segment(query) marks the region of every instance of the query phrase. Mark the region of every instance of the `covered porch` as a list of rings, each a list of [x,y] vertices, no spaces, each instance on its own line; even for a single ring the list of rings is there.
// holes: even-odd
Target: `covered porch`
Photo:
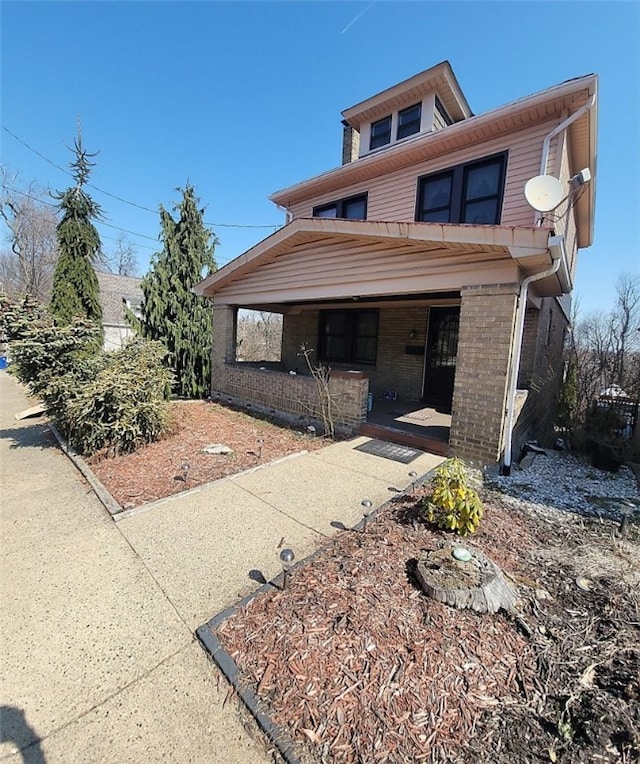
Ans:
[[[214,320],[212,392],[248,408],[253,407],[301,424],[317,421],[322,402],[301,349],[307,347],[312,367],[330,367],[328,387],[336,400],[337,430],[386,438],[421,439],[426,450],[460,455],[477,462],[491,463],[500,458],[518,291],[522,276],[539,270],[550,262],[547,229],[310,219],[297,219],[201,283],[195,291],[213,298]],[[282,350],[278,363],[239,363],[236,352],[236,316],[239,308],[276,312],[283,316]],[[541,291],[556,292],[558,284],[541,282]]]

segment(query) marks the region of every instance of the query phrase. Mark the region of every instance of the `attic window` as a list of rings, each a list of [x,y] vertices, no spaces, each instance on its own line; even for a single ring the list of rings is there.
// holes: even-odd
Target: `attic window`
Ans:
[[[139,299],[122,297],[122,301],[125,308],[125,314],[127,310],[131,311],[136,318],[142,319],[142,301]]]
[[[391,115],[386,117],[371,124],[370,146],[370,150],[386,145],[391,142]]]
[[[410,136],[420,131],[421,115],[421,102],[410,107],[400,111],[398,115],[397,140]]]

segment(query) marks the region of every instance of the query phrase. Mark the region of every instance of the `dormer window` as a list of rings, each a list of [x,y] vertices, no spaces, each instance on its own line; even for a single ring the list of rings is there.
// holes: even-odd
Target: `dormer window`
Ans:
[[[391,127],[392,117],[390,115],[371,124],[370,146],[370,150],[389,144],[391,140]]]
[[[419,132],[421,121],[421,102],[399,112],[398,117],[397,134],[396,139],[399,140]]]

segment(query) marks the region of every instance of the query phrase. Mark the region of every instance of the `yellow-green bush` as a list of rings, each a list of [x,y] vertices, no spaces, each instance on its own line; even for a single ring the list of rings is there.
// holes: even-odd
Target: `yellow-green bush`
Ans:
[[[434,522],[442,529],[453,531],[461,536],[466,536],[475,532],[478,528],[483,515],[483,506],[478,494],[473,488],[468,485],[468,476],[464,463],[455,457],[443,463],[436,471],[431,483],[432,492],[423,502],[423,510],[429,522]]]

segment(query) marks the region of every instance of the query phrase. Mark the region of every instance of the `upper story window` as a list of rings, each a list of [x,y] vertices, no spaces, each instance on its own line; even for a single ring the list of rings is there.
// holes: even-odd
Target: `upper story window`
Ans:
[[[313,208],[313,217],[326,218],[336,218],[356,220],[366,220],[367,206],[367,194],[362,194]]]
[[[386,145],[391,142],[391,131],[392,117],[390,115],[371,124],[370,145],[370,150]]]
[[[447,170],[419,178],[416,219],[423,222],[463,223],[497,225],[500,221],[505,177],[507,153],[456,166]]]
[[[398,117],[397,134],[396,139],[399,140],[420,131],[421,117],[421,103],[419,103],[398,112]]]
[[[378,309],[361,310],[334,310],[322,311],[320,317],[320,327],[319,356],[321,360],[346,363],[375,364],[376,360],[378,329]]]

